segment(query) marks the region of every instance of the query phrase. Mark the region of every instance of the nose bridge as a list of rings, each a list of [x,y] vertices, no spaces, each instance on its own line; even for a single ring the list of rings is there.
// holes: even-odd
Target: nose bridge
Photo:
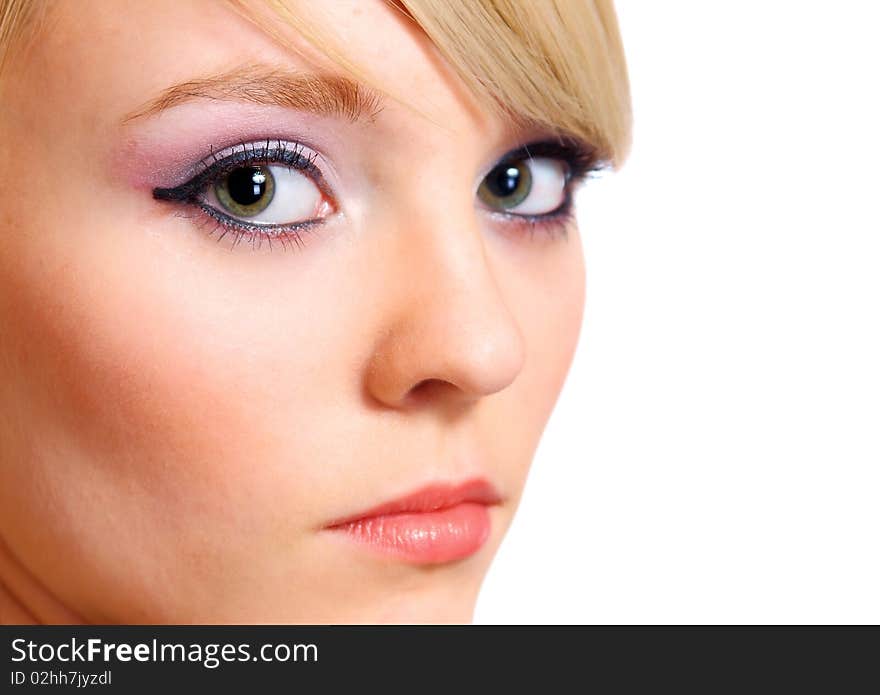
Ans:
[[[403,217],[395,235],[397,288],[392,303],[396,310],[385,327],[370,366],[370,388],[376,397],[390,404],[401,404],[416,387],[430,381],[442,381],[455,388],[445,390],[471,399],[497,392],[510,384],[521,370],[525,359],[525,342],[516,318],[505,300],[502,287],[498,284],[470,196],[457,195],[459,202],[453,204],[447,191],[447,200],[423,204]]]

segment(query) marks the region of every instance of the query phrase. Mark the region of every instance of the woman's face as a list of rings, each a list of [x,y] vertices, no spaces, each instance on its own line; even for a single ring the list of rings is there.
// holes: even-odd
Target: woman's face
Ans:
[[[275,26],[302,50],[290,52],[224,3],[208,0],[113,3],[84,0],[52,5],[41,34],[3,75],[0,137],[0,583],[36,620],[119,622],[401,622],[469,621],[482,578],[518,504],[528,467],[573,355],[582,313],[583,263],[577,229],[561,215],[530,219],[515,211],[558,208],[557,162],[545,160],[524,203],[500,213],[482,183],[508,152],[549,134],[517,130],[479,107],[418,28],[385,2],[307,3],[309,23],[337,37],[346,57],[395,99],[354,101],[343,80],[309,80],[305,75],[342,73],[277,20]],[[521,190],[523,168],[505,179],[495,168],[493,193]],[[370,520],[328,528],[367,514]],[[377,507],[419,493],[393,508]]]

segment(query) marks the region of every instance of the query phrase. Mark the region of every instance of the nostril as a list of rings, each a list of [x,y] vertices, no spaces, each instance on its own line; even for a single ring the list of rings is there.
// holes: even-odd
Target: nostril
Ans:
[[[438,388],[438,383],[445,383],[440,380],[435,378],[428,378],[420,381],[411,388],[409,393],[409,397],[414,398],[425,397]]]
[[[460,390],[457,386],[448,381],[437,378],[428,378],[420,381],[412,387],[406,397],[407,403],[414,404],[436,399],[444,395]]]

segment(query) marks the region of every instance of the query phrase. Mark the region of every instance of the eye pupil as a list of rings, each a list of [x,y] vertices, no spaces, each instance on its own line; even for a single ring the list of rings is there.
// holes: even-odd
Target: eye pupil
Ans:
[[[489,174],[488,183],[490,189],[493,194],[499,197],[504,197],[509,196],[515,193],[522,182],[522,174],[520,168],[516,166],[503,165],[498,167]]]
[[[233,201],[242,206],[251,206],[258,202],[266,193],[267,185],[267,178],[266,173],[262,167],[243,167],[233,171],[228,175],[227,184],[229,195]]]
[[[273,175],[268,166],[244,166],[233,170],[215,184],[215,190],[218,200],[225,210],[236,216],[247,217],[254,217],[267,209],[272,201],[275,190],[275,181]]]

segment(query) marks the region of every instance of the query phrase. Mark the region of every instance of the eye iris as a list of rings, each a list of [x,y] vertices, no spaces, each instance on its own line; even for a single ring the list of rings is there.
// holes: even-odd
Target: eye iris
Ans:
[[[270,203],[274,194],[274,178],[268,167],[262,166],[248,166],[235,169],[217,183],[215,189],[219,202],[230,212],[239,216],[254,216],[266,209]]]
[[[514,162],[498,165],[486,177],[480,187],[479,194],[481,199],[490,206],[505,209],[517,206],[528,196],[531,190],[532,181],[530,169],[525,162]]]

